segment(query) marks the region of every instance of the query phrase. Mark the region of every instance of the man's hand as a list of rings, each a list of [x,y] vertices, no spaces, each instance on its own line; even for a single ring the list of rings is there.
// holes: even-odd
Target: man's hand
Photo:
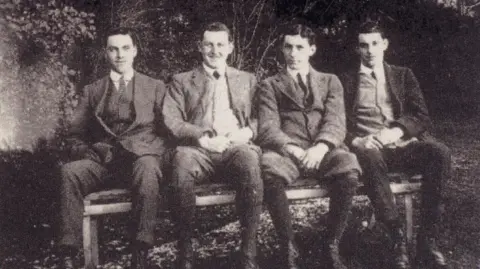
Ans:
[[[249,142],[252,138],[253,136],[253,132],[249,127],[245,127],[236,131],[228,133],[226,136],[233,144],[245,144]]]
[[[329,146],[323,143],[318,143],[318,144],[306,150],[306,151],[305,155],[301,161],[302,166],[304,170],[308,171],[315,170],[319,169],[321,163],[324,157],[329,150]]]
[[[374,137],[374,135],[367,135],[369,136],[361,137],[357,137],[352,140],[352,145],[354,148],[365,149],[377,149],[379,150],[383,148],[383,144]]]
[[[295,145],[289,144],[285,146],[285,151],[296,160],[296,161],[301,162],[306,152],[301,148]]]
[[[198,141],[200,146],[205,149],[212,152],[221,153],[230,146],[231,141],[226,137],[224,136],[216,136],[212,138],[206,135],[203,135]]]
[[[395,128],[385,128],[383,129],[378,133],[373,136],[384,146],[397,142],[402,136],[403,138],[404,133],[402,129],[398,127],[393,127]]]

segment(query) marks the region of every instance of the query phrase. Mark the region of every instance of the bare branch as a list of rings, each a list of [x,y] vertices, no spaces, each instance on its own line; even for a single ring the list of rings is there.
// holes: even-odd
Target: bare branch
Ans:
[[[256,33],[262,16],[261,15],[262,12],[266,2],[266,0],[263,0],[262,3],[262,4],[257,14],[257,18],[253,31],[251,35],[250,41],[245,45],[243,49],[245,50],[246,49],[249,47],[255,38]]]
[[[478,6],[480,6],[480,1],[476,2],[475,4],[468,6],[465,7],[468,11]]]

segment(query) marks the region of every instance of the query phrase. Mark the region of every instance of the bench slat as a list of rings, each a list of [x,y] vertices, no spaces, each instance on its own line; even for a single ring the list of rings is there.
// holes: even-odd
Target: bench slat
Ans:
[[[131,210],[131,202],[118,202],[114,203],[108,203],[92,205],[85,205],[84,216],[92,215],[100,215],[114,213],[127,212]],[[324,188],[303,188],[301,189],[291,189],[287,190],[287,195],[288,199],[293,200],[327,197],[328,193],[328,190]],[[196,206],[205,206],[229,204],[234,202],[235,197],[235,193],[229,193],[225,194],[213,194],[196,197]],[[406,194],[419,191],[421,187],[421,183],[417,182],[418,183],[391,183],[392,192],[396,194]],[[129,192],[126,190],[111,190],[106,192],[114,191],[115,193],[122,196],[128,196]],[[365,194],[364,190],[360,189],[359,194]],[[111,192],[109,198],[113,197]],[[99,193],[95,194],[100,197]]]

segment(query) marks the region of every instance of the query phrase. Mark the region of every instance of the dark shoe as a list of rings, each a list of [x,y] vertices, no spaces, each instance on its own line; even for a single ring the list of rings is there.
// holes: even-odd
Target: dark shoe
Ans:
[[[447,267],[446,259],[439,249],[434,238],[421,238],[417,243],[417,252],[416,256],[417,264],[418,268],[427,269],[446,269]]]
[[[407,248],[407,243],[406,243],[404,234],[402,229],[398,228],[393,231],[393,235],[392,236],[394,245],[393,248],[393,267],[396,269],[410,269],[410,265],[408,253]]]
[[[288,244],[287,248],[286,253],[282,253],[284,254],[287,260],[286,262],[287,266],[286,268],[289,269],[297,269],[301,268],[297,265],[297,258],[299,257],[299,253],[298,249],[294,243],[295,242],[289,241]]]
[[[75,269],[79,268],[76,264],[74,256],[64,256],[62,257],[61,258],[61,264],[59,268],[60,269]]]
[[[332,269],[348,269],[344,264],[341,257],[339,247],[339,241],[337,240],[333,240],[335,241],[331,242],[327,245],[328,257],[330,260],[332,267]]]
[[[191,240],[186,240],[182,242],[179,242],[179,258],[178,269],[193,269],[194,265],[194,255],[193,246]]]
[[[138,243],[133,247],[132,258],[132,264],[131,269],[143,269],[147,268],[147,263],[148,249],[150,249],[146,245],[142,243]]]

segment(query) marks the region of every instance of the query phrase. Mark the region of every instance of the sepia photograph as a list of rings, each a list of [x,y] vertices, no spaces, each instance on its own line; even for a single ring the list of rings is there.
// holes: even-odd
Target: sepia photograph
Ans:
[[[41,0],[0,0],[0,269],[480,269],[480,0]]]

